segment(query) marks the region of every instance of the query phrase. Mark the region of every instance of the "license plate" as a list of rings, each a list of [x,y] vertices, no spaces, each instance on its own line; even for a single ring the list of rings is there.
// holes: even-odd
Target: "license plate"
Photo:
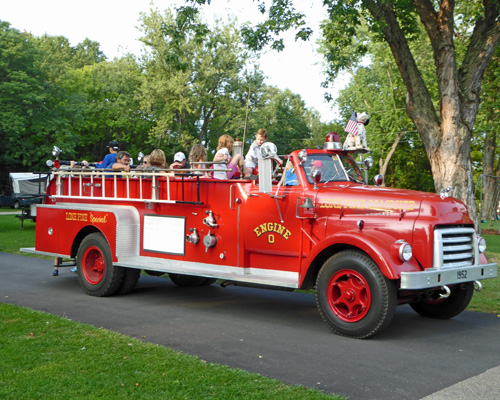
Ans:
[[[457,279],[459,280],[463,280],[467,279],[467,270],[459,270],[461,271],[457,271]]]

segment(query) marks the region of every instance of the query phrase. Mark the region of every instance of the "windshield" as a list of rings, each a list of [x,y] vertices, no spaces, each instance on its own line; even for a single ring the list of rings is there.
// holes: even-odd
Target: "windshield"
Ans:
[[[342,155],[335,154],[331,155],[314,154],[309,156],[303,166],[304,170],[309,183],[313,184],[312,174],[315,170],[321,172],[321,179],[319,183],[342,181],[348,181],[360,183],[365,183],[361,171],[356,163],[352,158]]]

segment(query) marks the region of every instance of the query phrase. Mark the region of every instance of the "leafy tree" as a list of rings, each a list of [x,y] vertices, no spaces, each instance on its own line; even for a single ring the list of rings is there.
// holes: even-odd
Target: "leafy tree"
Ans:
[[[83,108],[84,123],[79,126],[79,139],[77,154],[91,161],[100,161],[108,152],[106,145],[112,139],[119,141],[121,148],[128,151],[134,156],[140,151],[147,153],[152,149],[146,145],[153,122],[149,115],[141,110],[138,90],[142,85],[144,77],[141,68],[132,55],[111,61],[101,62],[78,69],[71,70],[68,74],[66,84],[73,87],[73,91],[83,97],[81,104]]]
[[[157,147],[167,145],[167,156],[172,157],[175,152],[180,150],[185,151],[195,142],[201,142],[213,149],[216,145],[218,137],[225,133],[233,134],[243,130],[248,102],[256,102],[263,80],[262,74],[259,70],[248,71],[245,66],[250,58],[250,54],[241,43],[241,39],[237,30],[231,25],[222,27],[218,25],[211,31],[197,19],[189,23],[181,12],[175,16],[168,10],[163,16],[156,10],[149,15],[142,15],[143,41],[149,49],[143,61],[147,78],[142,88],[142,106],[154,119],[155,124],[152,130],[151,142]]]
[[[407,0],[324,0],[328,10],[328,20],[323,27],[323,34],[332,44],[327,60],[331,76],[336,76],[339,71],[357,64],[367,51],[365,43],[357,38],[358,28],[361,24],[362,15],[366,17],[370,29],[378,34],[378,38],[388,43],[407,91],[406,112],[415,125],[424,145],[431,165],[436,191],[453,185],[452,194],[465,202],[473,220],[478,215],[474,198],[471,159],[471,140],[479,104],[482,76],[500,40],[499,7],[498,1],[472,2],[471,14],[461,14],[455,1]],[[304,26],[304,15],[295,11],[292,0],[274,0],[268,10],[263,3],[259,4],[261,11],[268,14],[268,20],[245,32],[248,41],[258,49],[270,43],[279,50],[283,44],[277,35],[290,27],[297,27],[297,38],[308,38],[310,33]],[[436,71],[435,84],[439,94],[434,98],[409,44],[416,38],[422,26],[428,37]],[[462,23],[469,30],[461,32],[467,45],[463,53],[457,53],[454,36]],[[435,100],[439,103],[438,111],[435,106]],[[206,1],[196,0],[200,4]]]
[[[30,35],[11,28],[9,23],[0,21],[0,139],[4,148],[0,155],[0,170],[5,175],[13,171],[30,171],[45,170],[45,161],[50,153],[54,140],[63,141],[71,138],[71,133],[67,130],[61,129],[66,123],[58,111],[53,106],[58,101],[53,99],[56,92],[50,82],[49,76],[41,61],[46,54],[37,44]]]
[[[344,127],[353,110],[360,112],[365,111],[370,115],[370,121],[367,129],[369,146],[374,159],[379,161],[380,172],[385,178],[384,185],[430,191],[434,190],[430,168],[423,144],[417,134],[415,126],[405,113],[405,89],[392,56],[384,44],[372,40],[372,34],[363,26],[358,32],[366,45],[370,62],[368,66],[361,66],[350,70],[351,80],[348,86],[340,92],[336,102],[343,117]],[[333,51],[330,47],[331,42],[323,38],[321,52],[326,53]],[[432,66],[425,66],[425,58],[422,63],[422,70],[433,72]],[[418,48],[422,44],[422,40],[412,42],[412,48]],[[376,169],[371,169],[370,176],[377,174]],[[346,134],[342,128],[342,136]]]
[[[306,139],[310,139],[312,130],[309,122],[313,118],[305,107],[305,104],[300,95],[292,93],[290,90],[281,90],[275,87],[268,86],[263,94],[261,107],[258,110],[259,118],[262,122],[260,127],[264,127],[268,132],[269,138],[278,148],[279,154],[287,155],[294,150],[299,149],[304,147]],[[250,139],[253,141],[257,128]]]
[[[496,125],[496,121],[499,111],[499,106],[500,82],[499,78],[500,72],[500,49],[497,49],[493,58],[485,73],[482,90],[482,98],[475,127],[476,135],[473,145],[472,159],[476,166],[477,175],[482,174],[476,178],[479,183],[478,188],[484,196],[481,212],[481,217],[485,219],[496,219],[500,195],[500,163],[498,160],[498,150],[497,146],[499,133]]]

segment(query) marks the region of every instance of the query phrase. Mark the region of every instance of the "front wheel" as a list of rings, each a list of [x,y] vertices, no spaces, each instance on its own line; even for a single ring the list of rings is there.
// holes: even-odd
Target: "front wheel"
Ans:
[[[83,288],[89,295],[101,297],[115,294],[121,287],[124,277],[124,269],[119,267],[113,267],[111,252],[108,242],[101,233],[92,233],[85,237],[80,244],[77,255],[77,270],[80,283]]]
[[[361,339],[371,337],[389,325],[394,315],[397,302],[397,295],[395,283],[385,278],[373,260],[361,251],[347,250],[330,257],[323,265],[318,275],[316,283],[316,299],[318,308],[322,317],[336,334],[349,337]]]
[[[437,319],[450,319],[461,313],[467,307],[471,300],[474,292],[474,282],[470,282],[450,288],[452,289],[449,298],[439,298],[436,293],[436,298],[426,299],[414,303],[410,303],[411,308],[422,316]]]

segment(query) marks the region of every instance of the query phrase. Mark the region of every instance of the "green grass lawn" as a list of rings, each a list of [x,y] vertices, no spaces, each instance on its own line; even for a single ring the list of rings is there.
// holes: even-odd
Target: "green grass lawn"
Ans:
[[[115,399],[255,399],[335,399],[340,400],[344,397],[328,396],[319,391],[298,386],[292,386],[248,372],[211,363],[159,346],[143,342],[112,332],[92,327],[52,315],[0,303],[0,347],[2,354],[0,365],[0,399],[34,399],[38,398],[57,399],[88,399],[92,398]],[[21,221],[13,215],[0,214],[0,251],[18,254],[21,247],[34,247],[36,223],[24,220],[24,229],[21,230]]]
[[[19,249],[23,247],[35,247],[35,234],[36,224],[30,220],[25,220],[23,224],[23,229],[21,229],[21,220],[14,215],[3,215],[0,212],[0,251],[11,253],[20,254]]]
[[[59,317],[6,304],[0,304],[0,347],[3,351],[0,367],[0,399],[36,398],[92,398],[121,399],[126,398],[211,399],[304,399],[343,398],[327,396],[318,391],[297,386],[292,386],[254,374],[206,362],[197,358],[101,329],[95,328]],[[20,220],[13,215],[0,214],[0,251],[18,254],[21,247],[34,247],[36,223],[25,221],[23,230]],[[468,309],[500,314],[500,279],[483,280],[483,290],[475,294]],[[500,261],[500,235],[485,235],[488,246],[487,255],[490,260]]]
[[[296,386],[292,386],[245,371],[207,362],[198,358],[180,353],[164,347],[143,342],[106,330],[96,328],[52,315],[7,304],[0,304],[0,347],[2,351],[2,360],[0,364],[0,399],[23,399],[246,399],[305,399],[344,399],[325,395],[317,390]]]

